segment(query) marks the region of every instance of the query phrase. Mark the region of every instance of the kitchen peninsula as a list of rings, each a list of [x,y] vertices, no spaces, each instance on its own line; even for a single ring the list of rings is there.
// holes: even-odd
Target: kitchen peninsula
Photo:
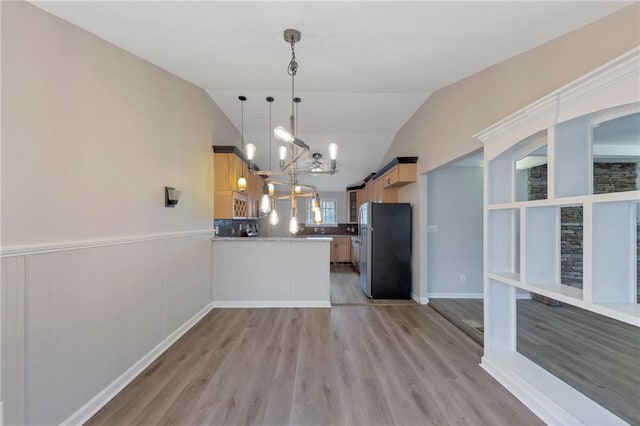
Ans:
[[[213,305],[220,308],[261,307],[313,307],[330,308],[330,250],[331,238],[288,238],[213,238]]]

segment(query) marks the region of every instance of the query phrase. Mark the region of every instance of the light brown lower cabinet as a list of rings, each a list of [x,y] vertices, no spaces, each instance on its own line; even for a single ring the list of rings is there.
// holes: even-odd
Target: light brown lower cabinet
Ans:
[[[335,263],[351,263],[351,237],[333,237],[333,240],[331,244],[330,257],[330,262]]]

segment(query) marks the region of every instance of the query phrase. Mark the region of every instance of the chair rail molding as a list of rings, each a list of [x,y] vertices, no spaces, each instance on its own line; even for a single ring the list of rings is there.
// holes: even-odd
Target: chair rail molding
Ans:
[[[67,241],[48,243],[10,246],[0,248],[0,258],[19,256],[26,256],[30,255],[63,251],[76,250],[116,245],[138,243],[143,242],[185,237],[206,234],[214,234],[214,228],[209,229],[163,233],[139,235],[135,236],[109,238],[89,240]]]

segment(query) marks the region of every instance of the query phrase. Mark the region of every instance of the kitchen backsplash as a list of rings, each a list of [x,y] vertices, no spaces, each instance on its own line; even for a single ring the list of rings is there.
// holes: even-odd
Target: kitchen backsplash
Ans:
[[[214,228],[217,232],[216,236],[221,237],[246,237],[253,233],[258,234],[252,236],[265,236],[266,230],[263,219],[214,219]]]
[[[298,235],[315,235],[322,234],[324,228],[324,234],[329,235],[358,235],[358,224],[342,223],[335,227],[310,226],[302,225]]]
[[[253,236],[268,237],[268,225],[264,219],[214,219],[214,228],[217,230],[216,237],[242,237]],[[308,226],[301,224],[298,234],[302,236],[307,235],[358,235],[358,224],[341,223],[336,227]]]

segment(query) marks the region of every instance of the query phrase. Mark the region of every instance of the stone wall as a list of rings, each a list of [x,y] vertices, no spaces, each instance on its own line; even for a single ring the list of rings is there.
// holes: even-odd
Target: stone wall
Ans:
[[[561,214],[561,244],[560,248],[561,256],[561,268],[560,272],[561,278],[561,283],[573,287],[582,288],[583,274],[583,210],[582,206],[577,206],[573,207],[562,207],[560,210]]]
[[[637,163],[594,163],[594,194],[618,192],[632,191],[637,189]]]
[[[528,170],[528,200],[538,200],[547,199],[547,164],[537,166],[533,167]]]
[[[581,206],[561,208],[561,283],[578,288],[582,288],[583,264],[583,212]],[[637,189],[637,163],[594,163],[594,194],[630,191]],[[547,165],[542,165],[528,169],[528,200],[534,200],[547,199]],[[637,228],[637,302],[640,303],[640,223]],[[554,306],[561,305],[557,301],[532,293],[532,299]]]

